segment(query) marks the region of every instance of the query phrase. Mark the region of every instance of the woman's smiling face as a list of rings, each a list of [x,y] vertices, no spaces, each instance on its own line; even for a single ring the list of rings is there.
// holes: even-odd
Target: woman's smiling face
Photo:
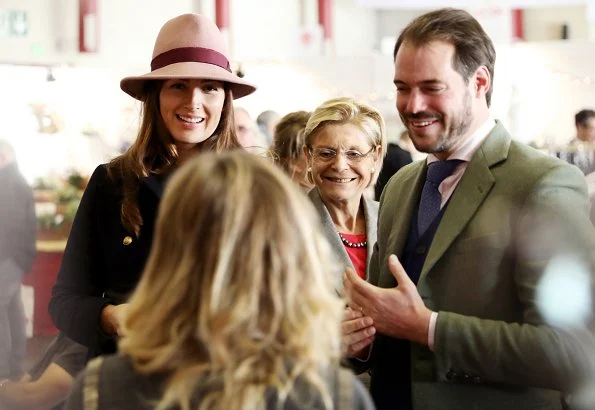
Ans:
[[[220,121],[225,98],[224,83],[220,81],[201,79],[169,79],[162,84],[159,99],[160,112],[165,126],[173,138],[178,150],[185,150],[203,142],[213,135]]]
[[[371,182],[375,165],[379,152],[379,147],[375,147],[370,143],[370,139],[360,127],[350,123],[326,125],[317,132],[310,150],[312,165],[312,176],[315,184],[319,190],[323,199],[327,198],[337,201],[359,200],[366,188]]]

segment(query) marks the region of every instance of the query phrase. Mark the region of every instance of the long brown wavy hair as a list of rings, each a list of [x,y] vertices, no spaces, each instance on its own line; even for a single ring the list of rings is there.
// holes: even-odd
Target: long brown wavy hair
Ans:
[[[135,141],[125,153],[112,160],[108,166],[108,175],[115,181],[121,181],[123,198],[121,208],[121,221],[126,230],[138,237],[143,223],[138,203],[138,192],[141,178],[151,175],[167,174],[176,166],[178,154],[173,138],[165,126],[160,113],[159,96],[164,80],[149,81],[142,101],[141,124]],[[210,151],[221,152],[241,147],[234,131],[232,94],[230,88],[225,84],[225,97],[220,121],[212,136],[194,148],[198,151]]]
[[[166,383],[156,408],[197,408],[201,410],[266,409],[266,398],[271,392],[282,408],[287,399],[296,400],[306,408],[334,408],[326,377],[332,367],[339,364],[341,344],[340,327],[344,303],[334,292],[332,277],[341,271],[320,229],[317,215],[311,203],[288,177],[267,160],[241,151],[219,154],[206,153],[189,160],[171,177],[160,205],[152,250],[138,287],[132,296],[124,323],[124,335],[119,344],[119,351],[130,358],[136,371],[142,375],[164,374]]]

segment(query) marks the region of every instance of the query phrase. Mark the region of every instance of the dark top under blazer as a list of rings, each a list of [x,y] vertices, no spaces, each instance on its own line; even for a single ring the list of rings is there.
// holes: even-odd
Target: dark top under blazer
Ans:
[[[163,182],[152,176],[141,180],[138,196],[138,202],[143,222],[139,238],[127,231],[121,223],[122,181],[109,178],[107,174],[107,165],[99,166],[94,172],[85,191],[71,229],[57,280],[53,288],[49,309],[51,317],[58,328],[73,340],[89,348],[90,357],[112,352],[115,348],[114,340],[102,332],[99,323],[101,310],[107,305],[123,303],[136,285],[146,262],[151,246],[156,215],[163,188]],[[125,237],[130,237],[133,241],[126,245]]]

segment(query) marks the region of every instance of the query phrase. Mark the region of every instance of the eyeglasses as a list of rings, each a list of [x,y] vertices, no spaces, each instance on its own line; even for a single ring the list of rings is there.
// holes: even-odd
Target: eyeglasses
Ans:
[[[335,160],[337,156],[338,151],[333,149],[327,148],[310,148],[310,152],[314,160],[321,162],[330,162]],[[357,163],[361,161],[368,156],[374,151],[376,147],[374,145],[368,152],[362,153],[356,150],[351,150],[341,151],[347,162],[352,163]]]

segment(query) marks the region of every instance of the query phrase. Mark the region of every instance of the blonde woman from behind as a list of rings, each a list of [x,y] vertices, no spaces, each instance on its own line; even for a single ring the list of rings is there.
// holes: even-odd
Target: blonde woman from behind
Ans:
[[[331,277],[340,267],[334,263],[328,244],[319,231],[316,214],[308,200],[290,180],[265,159],[238,151],[219,155],[202,154],[183,165],[168,184],[159,210],[153,248],[139,285],[132,297],[117,355],[93,361],[77,380],[66,409],[92,408],[101,410],[115,408],[156,409],[374,409],[367,392],[351,373],[338,367],[341,353],[340,330],[344,302],[334,295]]]

